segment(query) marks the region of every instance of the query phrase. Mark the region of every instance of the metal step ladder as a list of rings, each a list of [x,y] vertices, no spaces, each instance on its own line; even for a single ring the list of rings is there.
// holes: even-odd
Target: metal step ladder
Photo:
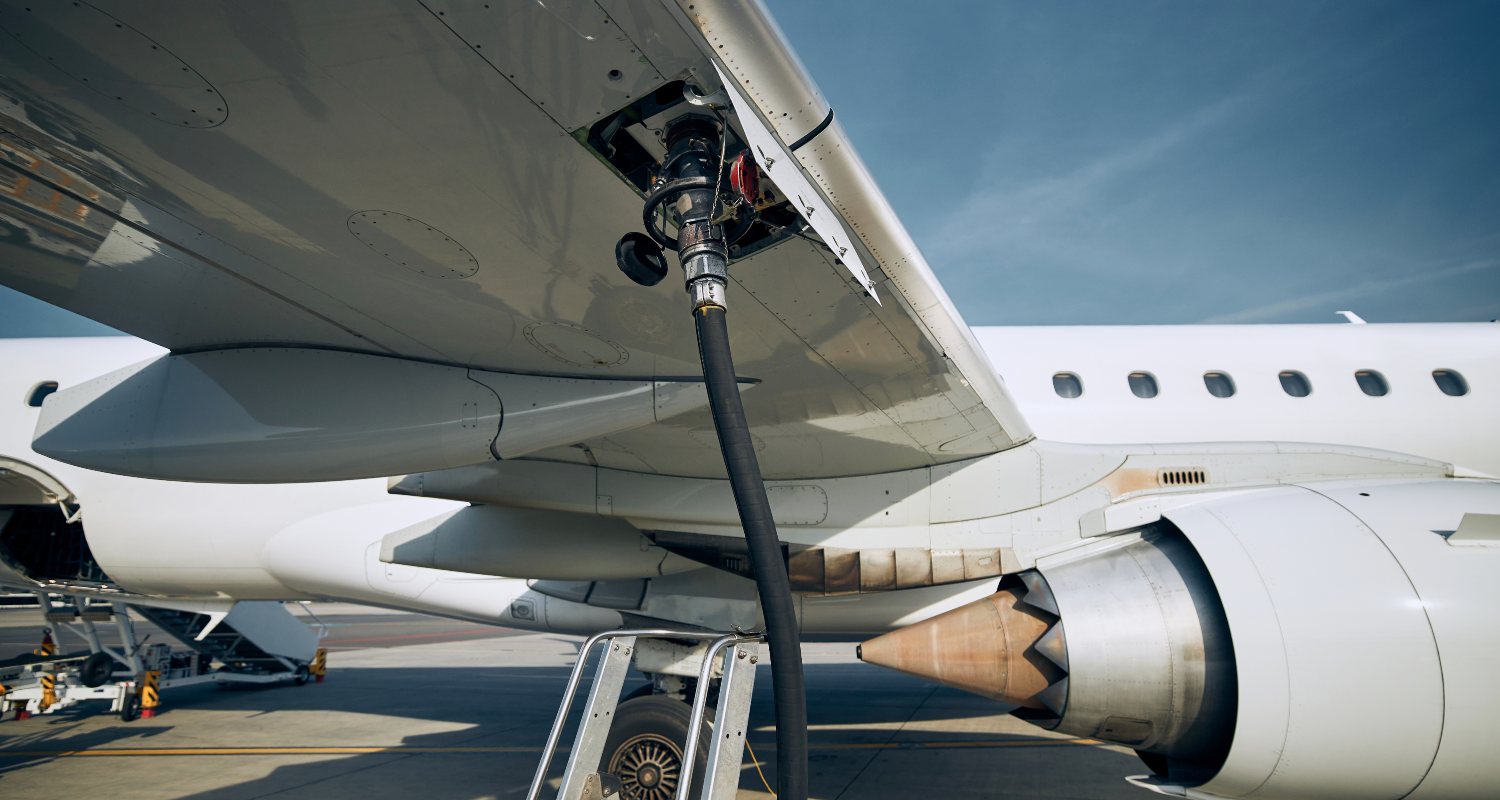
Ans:
[[[304,608],[313,626],[275,602],[224,603],[219,611],[169,608],[124,602],[116,595],[91,596],[35,591],[49,633],[59,634],[50,647],[39,648],[39,654],[0,661],[0,714],[9,711],[50,714],[87,700],[110,701],[110,710],[129,722],[159,705],[160,690],[203,683],[270,684],[280,682],[304,683],[314,677],[312,665],[323,657],[315,645],[326,627]],[[168,643],[146,644],[150,636],[137,636],[131,612],[156,623],[171,637],[180,640],[188,649],[175,649]],[[113,622],[118,631],[119,646],[106,646],[95,623]],[[87,643],[89,649],[77,652],[58,652],[65,632]]]
[[[719,690],[701,795],[701,800],[733,800],[736,794],[745,745],[746,728],[754,687],[754,674],[760,659],[764,634],[710,632],[663,629],[612,630],[592,636],[582,644],[526,800],[543,800],[542,794],[589,657],[596,645],[603,648],[555,800],[608,800],[621,796],[618,779],[600,770],[600,763],[627,673],[640,643],[647,640],[690,641],[704,643],[686,738],[682,745],[682,763],[675,800],[692,800],[692,788],[698,748],[706,723],[706,710],[712,682],[719,680]]]
[[[215,623],[211,615],[189,611],[142,605],[131,605],[133,610],[167,632],[185,645],[211,660],[219,661],[227,671],[257,673],[279,672],[292,668],[288,661],[266,652],[226,621]],[[212,625],[211,630],[204,636],[203,631]]]
[[[108,595],[94,597],[37,591],[36,595],[45,620],[48,624],[58,628],[59,637],[64,628],[88,645],[90,653],[107,653],[119,668],[128,669],[133,676],[143,671],[133,626],[125,604],[111,599]],[[118,650],[104,646],[95,623],[115,623],[122,645]]]
[[[4,711],[16,711],[18,719],[34,713],[51,714],[87,700],[109,701],[111,712],[121,712],[128,720],[140,713],[138,684],[146,670],[140,639],[136,637],[127,606],[105,594],[101,596],[75,595],[42,590],[34,592],[48,627],[43,630],[49,635],[56,633],[52,648],[42,647],[37,652],[55,651],[55,655],[41,655],[0,669],[0,684],[8,684],[0,698]],[[122,645],[115,649],[104,644],[96,624],[114,622]],[[84,641],[89,649],[78,652],[56,652],[65,642],[64,632]],[[123,711],[132,697],[135,701],[130,717]]]

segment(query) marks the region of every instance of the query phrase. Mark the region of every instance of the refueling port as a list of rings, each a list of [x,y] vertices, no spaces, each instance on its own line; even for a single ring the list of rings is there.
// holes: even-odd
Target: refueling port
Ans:
[[[706,115],[712,109],[699,103],[688,110],[686,97],[697,96],[680,81],[668,82],[628,105],[575,132],[573,137],[615,172],[619,178],[644,198],[660,185],[670,168],[668,135],[682,119],[697,115],[718,125],[718,119]],[[727,172],[723,177],[726,194],[718,208],[721,215],[732,214],[745,223],[739,231],[731,221],[727,226],[730,259],[740,259],[796,236],[806,235],[806,225],[794,207],[768,182],[759,180],[759,172],[745,142],[732,125],[723,124],[714,139],[721,140],[727,158],[740,164],[740,171],[750,177],[742,184],[754,190],[742,193],[733,175]],[[622,268],[634,281],[653,275],[651,252],[634,244],[616,256]]]

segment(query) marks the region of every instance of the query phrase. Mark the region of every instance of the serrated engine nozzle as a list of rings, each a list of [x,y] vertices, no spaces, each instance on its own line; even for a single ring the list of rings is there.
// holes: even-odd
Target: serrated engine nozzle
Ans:
[[[859,645],[859,656],[862,660],[1029,709],[1045,709],[1044,691],[1066,675],[1066,650],[1060,651],[1062,663],[1032,655],[1038,643],[1057,627],[1058,616],[1025,602],[1028,588],[1017,581],[990,596],[925,621],[893,631]],[[1060,636],[1050,640],[1060,646]]]
[[[863,643],[858,653],[863,660],[1015,705],[1012,713],[1047,728],[1133,747],[1144,752],[1203,764],[1222,759],[1232,732],[1237,699],[1234,660],[1222,607],[1204,566],[1190,546],[1176,531],[1152,530],[1141,536],[1120,537],[1119,544],[1005,578],[996,594]]]

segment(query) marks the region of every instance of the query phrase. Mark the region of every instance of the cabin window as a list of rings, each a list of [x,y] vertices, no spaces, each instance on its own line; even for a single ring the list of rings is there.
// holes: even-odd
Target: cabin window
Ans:
[[[1156,397],[1158,393],[1158,385],[1154,376],[1146,372],[1131,372],[1128,377],[1129,386],[1133,394],[1137,397],[1147,399]]]
[[[1053,377],[1053,387],[1059,397],[1072,399],[1080,397],[1083,391],[1082,382],[1077,374],[1069,372],[1058,372]]]
[[[1233,396],[1236,390],[1233,380],[1227,373],[1215,371],[1204,372],[1203,380],[1209,393],[1216,397],[1225,398]]]
[[[1389,388],[1384,376],[1376,370],[1360,370],[1355,373],[1356,380],[1360,388],[1366,395],[1378,397],[1388,395]]]
[[[1438,387],[1447,396],[1465,396],[1469,390],[1467,383],[1461,374],[1454,370],[1444,369],[1437,369],[1432,372],[1432,376]]]
[[[35,408],[41,408],[46,397],[58,390],[59,384],[55,381],[49,381],[38,384],[30,390],[26,398],[26,405]]]
[[[1294,397],[1306,397],[1310,395],[1312,390],[1310,383],[1305,374],[1298,371],[1288,370],[1279,373],[1280,384],[1287,395]]]

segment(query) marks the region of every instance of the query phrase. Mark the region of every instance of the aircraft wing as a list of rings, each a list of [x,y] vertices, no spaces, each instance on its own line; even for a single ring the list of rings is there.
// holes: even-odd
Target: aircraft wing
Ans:
[[[266,345],[334,349],[495,371],[595,379],[679,378],[701,375],[687,300],[677,272],[652,289],[631,284],[614,265],[614,242],[640,228],[644,176],[662,153],[659,122],[682,110],[685,94],[714,94],[725,74],[742,106],[729,120],[738,145],[770,133],[781,152],[757,154],[773,183],[809,187],[817,196],[788,198],[776,218],[733,252],[730,316],[738,372],[760,384],[744,395],[767,478],[840,476],[911,468],[994,452],[1027,441],[1031,434],[972,335],[852,149],[839,123],[763,9],[753,3],[539,0],[535,2],[31,3],[0,1],[0,282],[180,353]],[[709,414],[701,409],[650,425],[533,455],[635,471],[694,476],[723,475]]]

